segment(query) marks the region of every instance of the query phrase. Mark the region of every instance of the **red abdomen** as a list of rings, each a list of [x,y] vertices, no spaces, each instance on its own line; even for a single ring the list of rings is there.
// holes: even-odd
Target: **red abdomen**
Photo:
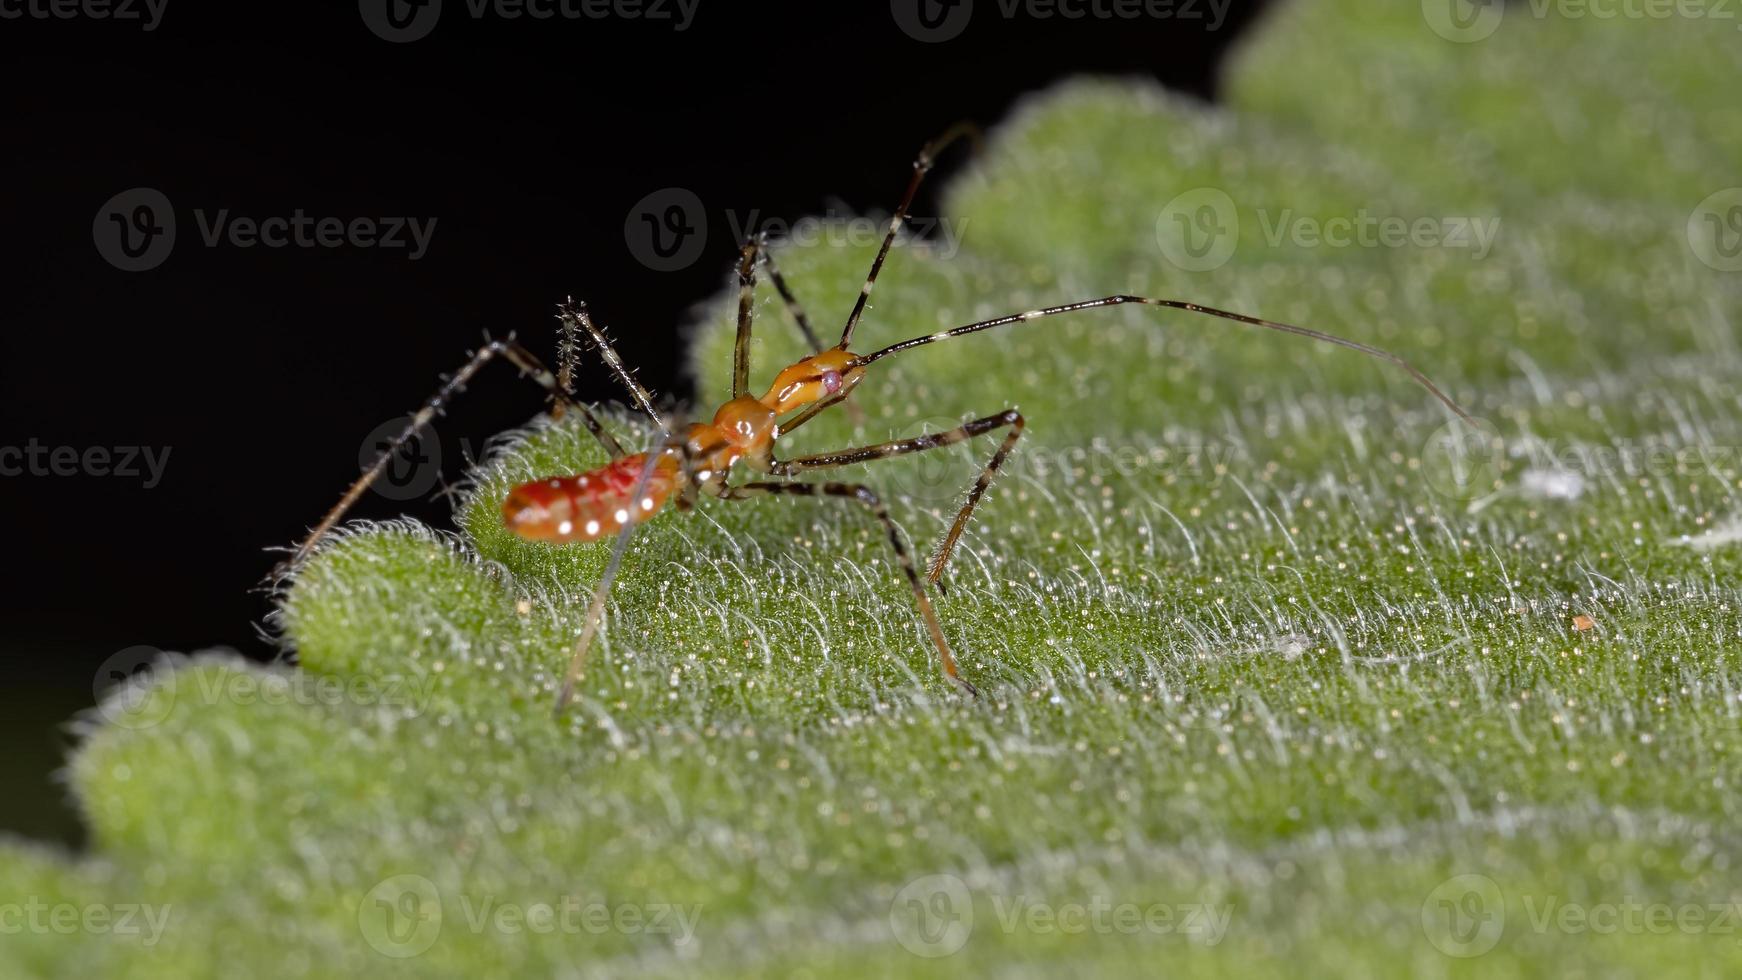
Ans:
[[[590,542],[617,533],[624,525],[642,522],[659,511],[677,483],[678,469],[676,459],[668,454],[658,460],[642,494],[635,498],[634,492],[647,463],[646,454],[635,454],[612,462],[589,473],[530,482],[512,488],[503,504],[505,526],[522,538],[557,543]]]

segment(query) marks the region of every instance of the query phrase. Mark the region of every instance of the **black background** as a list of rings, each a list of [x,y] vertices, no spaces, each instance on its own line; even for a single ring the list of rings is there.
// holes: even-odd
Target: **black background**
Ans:
[[[724,285],[735,249],[727,212],[790,220],[828,209],[885,213],[895,204],[917,147],[958,120],[996,124],[1015,98],[1076,72],[1137,75],[1213,99],[1216,63],[1261,7],[1237,1],[1217,28],[1206,0],[1182,0],[1177,18],[1005,18],[997,0],[981,0],[956,39],[924,44],[903,33],[888,0],[778,4],[700,0],[687,31],[652,19],[476,19],[452,0],[427,38],[394,45],[373,34],[353,2],[270,4],[169,1],[158,28],[86,17],[0,19],[4,190],[0,308],[0,446],[150,447],[171,452],[159,486],[123,477],[0,476],[6,538],[0,624],[0,830],[77,842],[81,831],[54,774],[72,741],[63,723],[93,702],[93,674],[112,653],[141,644],[183,651],[224,644],[263,659],[273,652],[256,634],[267,600],[250,590],[276,558],[265,549],[293,541],[357,473],[359,451],[372,429],[412,408],[486,331],[516,331],[547,351],[550,304],[569,292],[589,300],[651,387],[684,396],[678,332],[690,307]],[[436,218],[428,254],[410,262],[405,249],[205,246],[193,211],[265,218],[301,210],[312,216]],[[172,201],[179,231],[169,259],[149,272],[118,271],[97,252],[92,220],[113,194],[154,187]],[[626,242],[625,221],[644,195],[674,185],[695,192],[710,220],[705,250],[687,269],[660,273],[640,263]],[[440,428],[448,479],[460,474],[462,449],[539,411],[539,395],[505,371],[484,376]],[[369,498],[357,516],[413,515],[449,527],[447,502]],[[584,398],[616,398],[602,370],[581,379]],[[936,197],[925,194],[915,213],[932,214]],[[0,10],[20,10],[33,0],[0,0]],[[846,312],[812,310],[824,322]]]

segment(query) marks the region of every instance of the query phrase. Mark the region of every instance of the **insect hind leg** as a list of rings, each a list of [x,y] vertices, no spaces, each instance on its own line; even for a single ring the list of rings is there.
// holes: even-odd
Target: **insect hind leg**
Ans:
[[[577,327],[584,331],[598,349],[601,357],[626,389],[635,403],[663,433],[672,429],[655,408],[651,394],[635,378],[602,330],[593,321],[584,302],[578,303],[570,299],[558,305],[558,317],[566,331]]]
[[[490,361],[500,358],[516,366],[521,373],[545,389],[553,403],[553,416],[560,416],[564,410],[578,412],[588,430],[614,459],[624,456],[623,449],[587,407],[568,396],[557,379],[534,354],[511,337],[489,341],[472,354],[469,360],[440,386],[411,417],[403,430],[388,443],[364,472],[342,495],[340,499],[293,549],[291,555],[276,566],[270,577],[281,578],[305,560],[385,470],[392,458],[454,400],[472,378]]]
[[[825,347],[817,334],[803,306],[789,285],[775,261],[772,250],[763,240],[758,242],[761,261],[768,271],[769,278],[803,336],[810,349],[815,353],[820,353]]]
[[[942,590],[942,575],[976,507],[1025,429],[1025,420],[1019,411],[1011,408],[990,416],[973,420],[953,429],[857,448],[793,458],[775,463],[772,472],[783,476],[889,458],[947,447],[977,436],[1008,427],[1010,431],[970,489],[955,519],[928,562],[926,578]]]
[[[860,484],[833,483],[814,483],[799,481],[762,481],[721,489],[720,494],[723,499],[740,500],[766,495],[820,496],[856,502],[871,512],[885,530],[900,566],[911,587],[916,603],[939,658],[941,668],[947,678],[975,697],[979,696],[978,690],[961,675],[936,613],[899,530],[878,495],[868,487]]]

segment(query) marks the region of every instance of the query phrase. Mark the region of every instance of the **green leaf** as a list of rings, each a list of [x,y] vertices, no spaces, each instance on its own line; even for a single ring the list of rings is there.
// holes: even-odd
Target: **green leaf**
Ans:
[[[1019,407],[1029,427],[959,551],[937,606],[978,702],[944,683],[885,538],[859,507],[820,499],[713,502],[659,516],[635,535],[577,706],[558,722],[550,707],[607,548],[526,544],[501,527],[499,501],[515,482],[596,468],[605,455],[573,421],[533,423],[479,466],[452,535],[408,522],[352,526],[317,554],[283,598],[282,625],[301,666],[263,669],[217,653],[161,666],[94,716],[71,770],[96,853],[74,862],[12,847],[0,860],[10,894],[52,895],[59,904],[150,902],[173,910],[160,935],[27,933],[0,946],[7,975],[889,974],[1093,970],[1104,973],[1420,975],[1483,974],[1734,972],[1742,954],[1717,917],[1742,897],[1733,862],[1739,770],[1738,460],[1737,277],[1701,258],[1698,216],[1740,150],[1733,32],[1717,20],[1591,25],[1513,4],[1492,36],[1462,45],[1435,34],[1422,6],[1303,0],[1277,12],[1228,77],[1231,109],[1210,108],[1133,83],[1076,81],[1027,101],[951,179],[943,241],[896,247],[854,344],[861,351],[995,315],[1126,291],[1178,298],[1319,327],[1405,354],[1489,423],[1468,431],[1398,370],[1352,352],[1183,312],[1129,306],[1033,321],[880,360],[853,399],[781,443],[787,455],[881,441]],[[921,554],[994,448],[982,441],[838,473],[876,488]],[[836,221],[780,248],[780,264],[819,324],[846,315],[877,243],[861,224]],[[705,401],[728,391],[735,297],[722,294],[697,323],[691,354]],[[753,382],[806,353],[777,296],[760,291]],[[1311,236],[1364,218],[1437,235],[1338,247]],[[1674,927],[1593,928],[1606,909],[1670,910]],[[622,412],[607,421],[626,443],[649,444],[650,427]],[[1479,247],[1447,239],[1460,222],[1496,229]]]

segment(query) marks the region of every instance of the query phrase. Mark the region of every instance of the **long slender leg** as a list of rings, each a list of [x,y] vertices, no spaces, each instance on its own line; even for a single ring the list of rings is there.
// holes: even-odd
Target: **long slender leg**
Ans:
[[[1003,418],[1012,427],[975,482],[949,530],[940,542],[928,563],[928,579],[943,590],[942,575],[975,508],[1022,434],[1026,422],[1018,411],[1008,410]]]
[[[946,677],[977,697],[978,690],[961,676],[936,614],[899,531],[879,497],[869,488],[859,484],[788,482],[763,481],[723,488],[719,493],[724,499],[737,500],[772,494],[803,496],[825,496],[855,501],[868,509],[884,527],[902,570],[909,583]]]
[[[737,273],[739,284],[739,300],[737,326],[734,349],[734,369],[731,396],[735,399],[747,396],[750,365],[750,344],[752,332],[753,308],[757,257],[762,245],[762,237],[753,235],[743,246]]]
[[[761,249],[761,260],[766,267],[771,281],[813,352],[821,352],[825,347],[816,333],[802,305],[788,284],[775,262],[772,251],[763,243]]]
[[[850,345],[854,331],[866,308],[878,274],[906,217],[914,199],[926,175],[934,165],[936,156],[948,145],[965,134],[978,140],[978,128],[968,123],[959,123],[922,147],[913,164],[913,174],[892,219],[866,280],[845,325],[839,347],[844,350]]]
[[[625,521],[616,536],[610,558],[589,604],[581,633],[573,650],[555,706],[555,712],[560,716],[573,696],[576,686],[583,675],[590,645],[603,619],[604,608],[615,578],[621,566],[631,535],[639,522]],[[647,452],[647,461],[627,499],[636,500],[644,495],[661,458],[676,447],[674,436],[666,435],[659,450]]]
[[[790,476],[813,470],[837,467],[920,452],[952,445],[1007,426],[1011,429],[970,490],[958,514],[928,563],[927,579],[941,588],[942,574],[974,510],[1022,434],[1026,423],[1023,416],[1014,408],[972,421],[954,429],[875,445],[776,461],[770,471],[777,475]]]
[[[748,393],[753,310],[753,296],[755,285],[755,265],[759,262],[766,266],[772,282],[813,352],[820,352],[824,347],[816,334],[805,311],[781,273],[767,244],[766,234],[758,233],[743,245],[738,272],[740,290],[737,329],[734,350],[734,380],[733,397],[741,397]]]
[[[388,444],[364,473],[348,488],[337,503],[293,550],[291,556],[276,566],[272,575],[281,576],[305,559],[322,538],[333,528],[382,473],[392,458],[456,396],[483,366],[498,357],[505,359],[546,390],[553,402],[553,416],[564,410],[579,412],[585,425],[614,459],[624,456],[623,449],[586,406],[569,398],[553,375],[534,354],[511,338],[488,341],[419,408],[402,431]]]
[[[981,331],[1040,318],[1098,308],[1135,303],[1196,313],[1299,336],[1357,351],[1395,365],[1403,370],[1466,422],[1475,422],[1469,414],[1420,371],[1401,357],[1385,350],[1312,329],[1213,308],[1189,302],[1120,294],[1101,298],[1047,307],[985,320],[907,340],[857,358],[857,364],[863,366],[895,353]]]
[[[558,306],[558,316],[568,329],[577,326],[586,332],[598,348],[602,358],[625,387],[639,408],[663,431],[671,430],[654,406],[651,395],[634,377],[605,335],[593,322],[584,303],[575,303],[571,298]]]

